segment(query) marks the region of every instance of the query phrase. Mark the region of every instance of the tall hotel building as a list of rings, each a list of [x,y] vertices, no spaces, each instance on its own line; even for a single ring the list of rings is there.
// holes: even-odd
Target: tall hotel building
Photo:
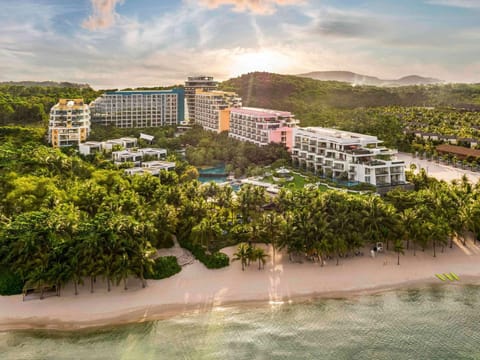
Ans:
[[[172,89],[173,90],[137,91],[123,91],[107,92],[90,104],[92,115],[92,122],[99,123],[103,125],[111,125],[122,128],[135,128],[156,127],[172,125],[176,125],[184,120],[184,89]]]
[[[292,146],[292,129],[299,123],[290,112],[280,111],[265,109],[244,107],[231,109],[230,118],[230,127],[229,136],[238,140],[250,142],[260,146],[265,146],[272,142],[284,144],[290,150]]]
[[[236,108],[241,107],[242,103],[241,104],[242,99],[235,93],[231,92],[217,91],[212,91],[196,90],[195,101],[195,123],[201,125],[205,130],[214,131],[218,133],[229,130],[231,108]]]
[[[60,99],[58,103],[51,108],[49,121],[48,134],[48,142],[54,147],[78,146],[82,142],[86,140],[90,132],[90,113],[89,106],[83,102],[83,99]]]
[[[185,97],[188,111],[189,119],[190,123],[195,123],[195,103],[196,91],[199,90],[208,91],[217,89],[218,83],[212,79],[213,77],[206,76],[198,76],[188,77],[185,83]]]
[[[292,156],[293,164],[319,175],[323,175],[336,179],[369,183],[376,186],[387,186],[405,184],[405,165],[404,161],[396,159],[395,154],[398,152],[379,145],[383,143],[377,137],[333,129],[313,127],[294,129]]]

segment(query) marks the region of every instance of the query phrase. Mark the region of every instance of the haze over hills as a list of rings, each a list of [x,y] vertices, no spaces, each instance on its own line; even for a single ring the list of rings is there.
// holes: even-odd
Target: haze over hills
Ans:
[[[336,115],[329,111],[350,110],[358,108],[363,108],[389,106],[437,106],[467,108],[477,109],[480,105],[480,85],[468,84],[443,84],[427,86],[382,87],[368,86],[352,86],[348,83],[335,81],[320,81],[305,77],[259,72],[246,74],[220,83],[221,89],[237,92],[243,99],[243,105],[291,111],[301,119],[303,125],[318,125],[321,117],[334,119]]]
[[[90,84],[83,84],[67,82],[44,81],[7,81],[3,82],[0,82],[0,85],[21,86],[25,86],[29,87],[33,86],[50,87],[73,88],[80,88],[78,89],[86,88],[84,89],[90,88]]]
[[[393,87],[399,86],[422,85],[441,84],[445,81],[433,78],[429,78],[416,75],[411,75],[403,77],[399,79],[388,80],[382,79],[376,77],[359,74],[347,71],[317,71],[296,75],[302,77],[325,81],[338,81],[358,85],[380,86]]]

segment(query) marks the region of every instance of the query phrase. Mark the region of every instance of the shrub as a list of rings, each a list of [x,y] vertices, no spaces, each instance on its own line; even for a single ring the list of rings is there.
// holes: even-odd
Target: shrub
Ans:
[[[219,252],[215,252],[211,254],[207,254],[204,249],[204,248],[197,244],[193,244],[187,241],[179,241],[181,246],[187,249],[193,254],[195,258],[202,262],[207,268],[212,269],[216,269],[225,267],[229,265],[229,258],[226,254]]]
[[[21,294],[23,289],[24,284],[21,278],[10,270],[4,268],[0,268],[0,295],[12,295]]]
[[[181,268],[177,261],[177,258],[174,256],[168,256],[164,257],[160,257],[156,259],[152,267],[152,272],[147,273],[145,277],[147,279],[155,279],[157,280],[167,278],[181,271]]]

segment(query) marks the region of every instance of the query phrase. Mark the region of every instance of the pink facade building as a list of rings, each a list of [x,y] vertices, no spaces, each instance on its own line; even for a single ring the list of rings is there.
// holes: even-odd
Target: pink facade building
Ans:
[[[277,143],[281,143],[285,145],[290,152],[293,146],[293,129],[294,128],[285,126],[286,127],[282,127],[275,130],[270,131],[269,136],[269,142]]]
[[[265,146],[272,142],[284,144],[291,151],[293,141],[292,136],[292,129],[299,123],[290,112],[256,108],[244,108],[235,108],[231,110],[230,117],[230,125],[229,136],[238,140],[250,142],[260,146]]]

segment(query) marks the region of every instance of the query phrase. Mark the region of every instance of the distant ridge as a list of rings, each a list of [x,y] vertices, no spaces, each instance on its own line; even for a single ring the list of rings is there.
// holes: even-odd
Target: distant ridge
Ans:
[[[376,77],[359,74],[347,71],[317,71],[296,75],[302,77],[325,81],[336,81],[359,85],[382,86],[391,87],[401,86],[420,85],[442,84],[444,81],[437,79],[424,77],[416,75],[411,75],[403,77],[399,79],[389,80],[381,79]]]
[[[20,86],[24,86],[28,87],[32,86],[51,87],[76,88],[80,88],[78,89],[87,88],[91,88],[89,84],[82,84],[66,82],[43,81],[7,81],[5,82],[0,82],[0,85]]]

